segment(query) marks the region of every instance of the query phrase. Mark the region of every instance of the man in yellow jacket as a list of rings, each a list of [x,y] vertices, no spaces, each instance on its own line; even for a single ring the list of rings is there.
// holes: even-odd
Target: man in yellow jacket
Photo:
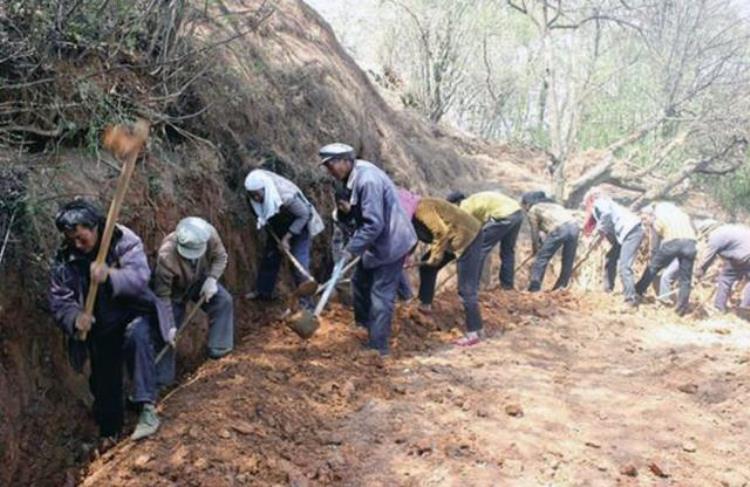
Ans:
[[[476,218],[482,225],[481,233],[482,237],[481,261],[483,266],[486,259],[495,246],[499,244],[499,252],[501,263],[499,277],[501,289],[514,289],[515,249],[520,229],[523,222],[523,213],[519,204],[513,199],[501,193],[493,191],[488,191],[476,193],[467,197],[462,192],[454,191],[447,197],[448,201],[457,205],[463,210]]]
[[[466,317],[467,334],[456,344],[462,346],[470,346],[479,342],[482,325],[481,313],[478,301],[478,291],[482,267],[482,252],[481,223],[474,217],[452,204],[442,199],[426,197],[420,200],[412,220],[419,240],[430,244],[429,251],[421,258],[419,297],[421,303],[420,312],[431,314],[431,305],[434,297],[436,280],[439,270],[457,257],[458,285],[458,292],[463,301]]]

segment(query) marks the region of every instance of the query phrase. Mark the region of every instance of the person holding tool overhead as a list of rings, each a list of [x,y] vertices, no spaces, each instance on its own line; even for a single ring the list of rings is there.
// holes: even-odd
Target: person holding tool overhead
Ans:
[[[95,261],[105,224],[104,214],[97,206],[87,200],[74,200],[63,206],[56,216],[55,225],[64,238],[53,264],[48,295],[50,309],[57,324],[69,338],[69,349],[72,366],[81,371],[88,356],[91,360],[90,388],[94,398],[94,414],[102,439],[116,440],[122,430],[124,415],[123,367],[126,363],[133,385],[132,400],[141,410],[138,423],[131,437],[138,440],[156,433],[160,423],[154,406],[157,394],[152,336],[156,333],[155,322],[158,315],[163,338],[169,328],[168,311],[154,307],[158,302],[148,286],[150,272],[142,241],[133,231],[122,225],[116,225],[105,263],[98,266]],[[93,282],[99,285],[93,315],[84,312],[83,302]],[[80,341],[79,331],[89,331],[84,341]]]
[[[227,266],[228,254],[216,229],[202,218],[188,217],[181,220],[174,231],[164,238],[159,249],[154,274],[154,289],[157,296],[173,313],[175,327],[172,328],[168,342],[171,346],[167,353],[158,364],[158,375],[159,387],[171,384],[174,379],[174,350],[177,327],[181,325],[185,314],[185,308],[188,301],[196,302],[209,316],[208,356],[216,360],[232,352],[234,340],[233,298],[219,282]]]
[[[286,254],[294,265],[293,279],[298,286],[305,282],[314,281],[309,273],[310,253],[313,238],[324,229],[324,225],[316,209],[297,186],[287,179],[270,171],[257,169],[249,173],[245,181],[245,187],[249,194],[251,206],[256,216],[258,229],[265,228],[271,238],[267,239],[256,281],[256,290],[245,296],[249,299],[272,300],[281,260],[282,253]],[[306,309],[310,309],[314,306],[313,301],[309,296],[302,296],[299,303]]]

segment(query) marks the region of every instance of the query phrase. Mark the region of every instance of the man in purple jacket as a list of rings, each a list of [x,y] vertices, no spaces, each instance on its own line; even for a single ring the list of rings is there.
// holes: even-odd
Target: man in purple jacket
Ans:
[[[355,159],[354,149],[348,145],[337,143],[322,147],[319,152],[322,162],[333,177],[345,184],[351,195],[349,203],[354,216],[356,229],[342,254],[362,257],[352,278],[355,306],[367,318],[363,324],[368,328],[369,337],[368,346],[383,355],[389,354],[389,341],[393,311],[404,259],[417,242],[416,234],[400,203],[397,191],[392,181],[382,170],[369,162]]]
[[[124,413],[123,380],[123,364],[127,365],[133,384],[132,401],[141,406],[140,419],[131,438],[138,439],[151,435],[157,431],[160,423],[154,408],[156,397],[153,333],[158,333],[152,325],[156,319],[167,315],[154,307],[156,299],[148,287],[150,271],[141,240],[132,230],[120,225],[116,227],[105,265],[97,266],[95,260],[105,222],[102,212],[93,203],[77,199],[64,206],[56,217],[56,226],[64,236],[64,241],[54,261],[48,296],[50,308],[57,324],[69,338],[71,357],[78,353],[78,362],[73,364],[80,372],[87,354],[91,359],[90,389],[95,399],[94,413],[102,438],[116,438],[121,432]],[[85,313],[83,305],[92,279],[100,284],[92,317]],[[89,330],[86,342],[76,339],[77,331]],[[171,327],[171,323],[164,323],[166,330]]]
[[[750,227],[737,224],[722,225],[710,232],[708,239],[708,245],[696,272],[696,278],[700,280],[718,255],[723,259],[724,265],[717,279],[717,290],[714,303],[715,308],[721,312],[726,312],[727,304],[733,285],[744,277],[750,277]],[[740,308],[744,310],[750,309],[750,283],[744,287]]]

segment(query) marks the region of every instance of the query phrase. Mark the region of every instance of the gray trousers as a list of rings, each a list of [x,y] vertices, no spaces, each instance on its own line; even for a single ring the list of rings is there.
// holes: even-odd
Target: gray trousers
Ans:
[[[529,287],[529,291],[534,292],[541,290],[542,285],[547,266],[559,248],[562,247],[562,267],[560,275],[553,288],[554,290],[567,287],[571,277],[577,249],[579,236],[579,228],[577,224],[572,222],[561,225],[548,235],[545,239],[535,258],[531,271],[531,275]]]
[[[209,317],[208,355],[212,358],[219,358],[232,351],[234,340],[234,329],[233,302],[232,297],[220,283],[217,294],[209,301],[200,307]],[[170,348],[157,366],[157,383],[160,388],[169,385],[175,380],[175,350]],[[185,316],[186,302],[173,301],[172,305],[176,326],[180,327]],[[194,302],[198,300],[198,295],[192,297]]]
[[[615,239],[610,237],[611,248],[606,255],[606,260],[604,281],[606,291],[613,291],[616,276],[619,270],[621,280],[623,285],[623,292],[626,302],[631,303],[636,303],[636,294],[634,274],[632,267],[643,239],[644,235],[641,225],[639,224],[631,230],[620,245]]]
[[[662,272],[660,277],[659,284],[659,288],[658,292],[661,297],[671,292],[672,284],[676,281],[678,277],[679,267],[679,259],[674,259]]]
[[[750,263],[740,263],[726,260],[717,280],[717,290],[714,303],[715,307],[722,312],[726,311],[727,303],[733,287],[735,283],[745,277],[750,277]],[[750,282],[744,288],[741,303],[741,308],[750,308]]]

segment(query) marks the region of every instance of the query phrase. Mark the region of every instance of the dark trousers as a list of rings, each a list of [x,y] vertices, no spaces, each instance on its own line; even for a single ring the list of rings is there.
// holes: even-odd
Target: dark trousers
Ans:
[[[256,289],[262,298],[271,299],[274,291],[283,255],[276,241],[269,235],[264,250],[257,278]],[[311,240],[308,230],[304,228],[303,232],[292,237],[290,242],[291,252],[304,268],[309,271]],[[293,267],[293,276],[296,286],[305,281],[305,277]],[[300,299],[300,304],[306,308],[313,308],[313,300],[309,297]],[[282,239],[282,235],[276,234]]]
[[[673,239],[661,244],[652,257],[650,262],[636,286],[636,292],[642,296],[656,277],[664,268],[668,267],[673,260],[678,259],[678,269],[679,289],[676,309],[679,314],[684,314],[688,309],[694,263],[696,256],[696,241],[692,239]]]
[[[632,267],[644,236],[640,223],[628,233],[621,245],[615,239],[611,240],[611,247],[606,255],[605,276],[605,289],[610,292],[614,288],[615,278],[618,271],[623,285],[623,291],[626,302],[635,303],[636,299],[636,295],[634,275]]]
[[[154,363],[154,330],[149,319],[145,317],[139,317],[132,321],[110,330],[105,334],[91,336],[89,346],[91,361],[91,374],[89,378],[89,385],[94,398],[94,415],[102,436],[114,436],[120,433],[122,427],[124,414],[123,373],[123,365],[127,365],[133,388],[133,401],[137,403],[153,403],[156,399],[156,373]]]
[[[499,276],[500,284],[503,289],[514,289],[515,249],[521,226],[523,222],[523,212],[518,210],[506,218],[498,220],[491,219],[482,227],[481,234],[481,266],[483,266],[488,256],[496,245],[499,243],[499,252],[501,263]]]
[[[717,290],[714,304],[717,309],[721,311],[726,311],[727,303],[733,287],[735,283],[745,277],[750,277],[750,263],[742,263],[726,260],[717,280]],[[744,288],[741,303],[741,308],[750,308],[750,282]]]
[[[364,267],[361,261],[357,264],[352,279],[352,284],[355,318],[356,322],[367,327],[369,335],[368,348],[377,350],[382,354],[388,354],[392,320],[396,297],[403,268],[405,256],[393,263],[369,269]]]
[[[234,335],[233,301],[231,294],[219,283],[217,293],[211,300],[203,304],[201,308],[207,315],[209,320],[209,332],[207,348],[209,356],[213,358],[218,358],[227,354],[233,349]],[[157,368],[158,376],[158,387],[169,386],[175,379],[175,350],[170,348],[159,363]],[[173,301],[172,306],[174,315],[175,325],[179,327],[183,324],[186,308],[186,302]],[[199,290],[202,286],[195,286],[196,291],[188,298],[194,302],[199,300]]]
[[[531,277],[529,287],[529,291],[535,292],[541,290],[542,285],[547,266],[560,247],[562,247],[562,267],[561,272],[552,290],[566,287],[569,283],[572,274],[579,238],[579,226],[574,222],[569,222],[558,227],[546,237],[537,254],[531,270]]]
[[[482,264],[482,243],[481,232],[457,260],[458,293],[462,299],[466,318],[466,327],[468,331],[473,332],[482,330],[482,319],[478,299],[478,290],[481,278]],[[420,265],[420,276],[419,299],[424,304],[431,304],[434,298],[436,282],[439,271],[455,258],[454,254],[446,252],[445,257],[435,266]],[[429,252],[423,256],[422,261],[429,259]]]
[[[405,270],[402,269],[400,274],[398,286],[397,291],[397,297],[402,301],[406,301],[412,298],[413,294],[409,280]]]

